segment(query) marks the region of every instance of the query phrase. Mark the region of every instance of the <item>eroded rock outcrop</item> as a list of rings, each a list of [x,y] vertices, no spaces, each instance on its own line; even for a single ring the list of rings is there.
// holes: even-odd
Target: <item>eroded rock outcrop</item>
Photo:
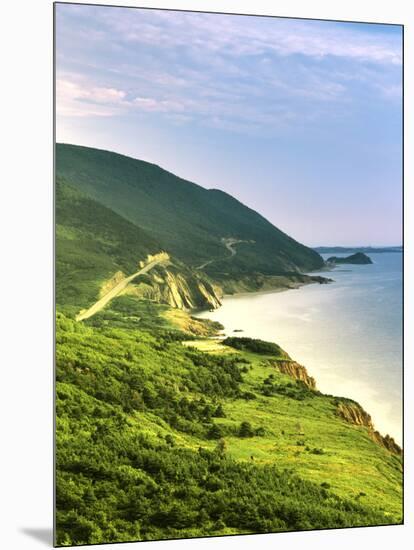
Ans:
[[[355,425],[365,426],[372,430],[374,429],[371,417],[358,403],[349,401],[349,402],[342,401],[337,404],[336,414],[348,422]]]
[[[402,455],[402,450],[392,437],[387,434],[386,436],[382,436],[374,427],[371,417],[358,403],[349,400],[336,402],[336,414],[348,422],[355,425],[368,427],[369,435],[373,441],[382,446],[392,453],[398,455]]]
[[[169,305],[174,308],[185,310],[208,309],[217,309],[221,304],[221,298],[220,289],[214,285],[206,278],[187,269],[182,269],[172,264],[168,266],[159,266],[150,273],[128,286],[126,293],[149,299],[161,303]]]
[[[383,446],[392,453],[398,455],[402,455],[402,450],[392,437],[387,434],[386,436],[382,436],[378,431],[373,431],[370,435],[373,440],[379,444]]]
[[[308,388],[313,390],[316,389],[316,382],[314,378],[309,375],[305,367],[294,361],[288,360],[279,360],[274,362],[274,364],[279,370],[283,374],[288,375],[295,379],[302,381]]]
[[[115,287],[123,280],[126,279],[126,275],[121,271],[117,271],[111,278],[103,283],[100,289],[99,298],[102,298]]]

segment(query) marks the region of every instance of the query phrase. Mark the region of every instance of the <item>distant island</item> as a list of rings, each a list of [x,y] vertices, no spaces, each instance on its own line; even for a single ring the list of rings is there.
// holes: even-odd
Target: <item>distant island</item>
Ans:
[[[320,254],[333,253],[333,254],[340,253],[352,253],[356,252],[371,253],[403,253],[403,248],[400,244],[395,246],[375,247],[367,246],[369,247],[353,247],[331,246],[322,246],[312,248]]]
[[[341,257],[333,256],[327,259],[327,264],[357,264],[361,265],[368,264],[373,264],[372,260],[365,254],[362,252],[358,252],[346,257]]]

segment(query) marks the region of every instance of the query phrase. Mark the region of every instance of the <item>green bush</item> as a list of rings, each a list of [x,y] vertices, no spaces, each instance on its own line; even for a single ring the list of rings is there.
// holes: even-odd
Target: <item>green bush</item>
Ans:
[[[240,425],[238,432],[239,436],[244,438],[247,437],[252,437],[256,434],[251,424],[247,421],[243,421]]]
[[[210,439],[221,439],[223,435],[222,429],[218,425],[214,424],[208,429],[207,436],[207,438]]]
[[[219,404],[213,414],[214,417],[221,418],[225,418],[226,416],[225,412],[221,404]]]
[[[286,353],[277,344],[247,337],[228,337],[221,342],[227,346],[233,347],[233,348],[244,351],[248,351],[259,354],[267,355],[286,356]]]

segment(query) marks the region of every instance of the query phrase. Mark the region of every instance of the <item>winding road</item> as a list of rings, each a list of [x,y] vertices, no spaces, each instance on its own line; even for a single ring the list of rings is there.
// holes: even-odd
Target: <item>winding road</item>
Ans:
[[[221,240],[224,245],[229,251],[230,255],[225,258],[218,258],[212,259],[195,268],[198,270],[204,269],[208,265],[214,262],[219,261],[233,257],[238,252],[233,248],[236,244],[243,243],[254,243],[254,241],[243,240],[232,238],[222,238]]]

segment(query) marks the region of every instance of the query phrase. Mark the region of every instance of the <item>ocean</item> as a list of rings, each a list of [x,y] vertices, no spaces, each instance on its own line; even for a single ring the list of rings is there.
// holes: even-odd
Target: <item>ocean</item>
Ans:
[[[400,445],[402,441],[402,253],[370,253],[373,265],[341,265],[330,271],[317,273],[334,279],[333,283],[326,285],[313,284],[289,291],[245,294],[225,297],[221,308],[212,312],[202,312],[198,316],[218,321],[224,325],[226,336],[248,336],[278,343],[292,358],[306,367],[309,374],[315,377],[318,389],[322,392],[350,398],[359,402],[371,416],[375,426],[383,435],[390,434]],[[323,254],[325,259],[333,254]]]

